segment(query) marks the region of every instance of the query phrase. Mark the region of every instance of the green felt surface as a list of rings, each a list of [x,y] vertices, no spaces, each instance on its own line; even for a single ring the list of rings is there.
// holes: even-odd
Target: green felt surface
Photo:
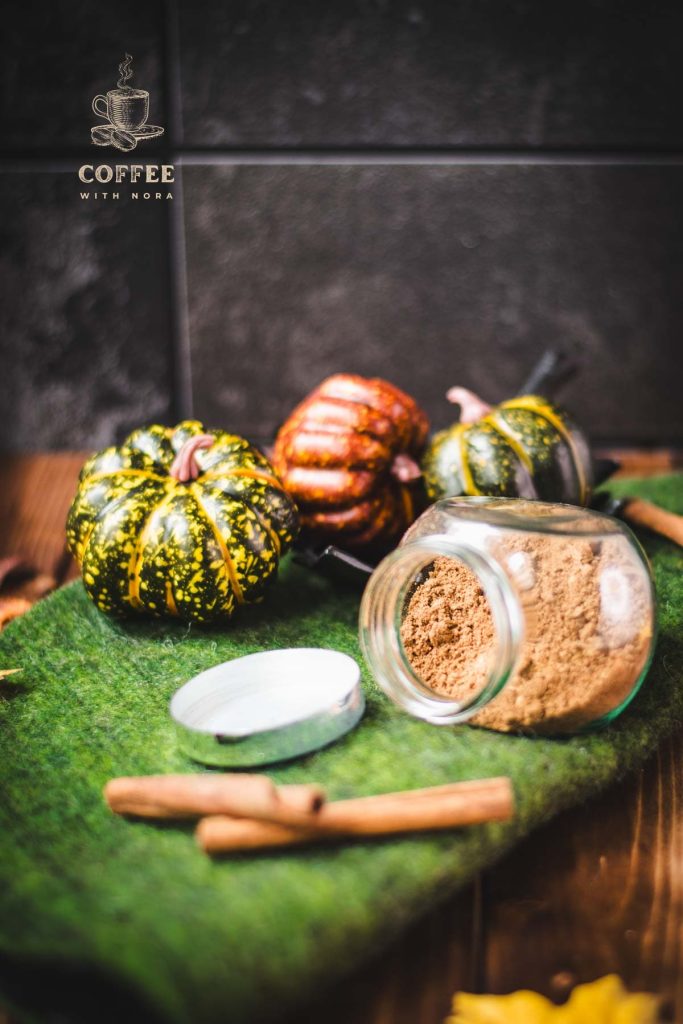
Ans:
[[[119,623],[106,619],[88,602],[79,583],[60,590],[0,636],[0,667],[22,666],[22,676],[1,686],[0,708],[0,990],[14,1003],[49,1006],[49,988],[80,964],[106,984],[121,987],[171,1022],[246,1024],[283,1015],[395,935],[396,930],[501,855],[517,839],[567,805],[581,801],[642,761],[683,717],[683,561],[680,550],[660,539],[643,538],[654,563],[660,604],[660,636],[653,668],[633,706],[608,731],[565,740],[514,738],[468,727],[438,728],[413,720],[388,702],[365,674],[368,711],[359,729],[334,746],[271,773],[279,781],[322,781],[333,798],[510,773],[519,802],[516,821],[433,836],[211,860],[196,849],[191,828],[115,819],[102,804],[101,787],[115,775],[197,770],[177,749],[167,710],[169,697],[179,684],[201,669],[239,654],[276,646],[325,645],[359,656],[356,638],[357,595],[336,593],[326,582],[290,565],[266,605],[247,610],[221,631],[167,624]],[[647,482],[621,482],[620,489],[650,497],[683,513],[683,476],[670,476]],[[97,1012],[87,1005],[80,1020],[104,1020],[110,1002],[103,996]],[[87,999],[77,975],[70,1002]]]

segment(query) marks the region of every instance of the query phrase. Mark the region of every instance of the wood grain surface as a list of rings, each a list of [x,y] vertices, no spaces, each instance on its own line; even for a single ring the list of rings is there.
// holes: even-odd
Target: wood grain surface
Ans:
[[[65,523],[68,510],[76,488],[78,474],[86,456],[82,452],[0,457],[0,557],[19,555],[40,573],[53,576],[57,586],[77,574],[77,570],[65,547]],[[25,593],[30,584],[23,583],[3,588],[3,593]]]
[[[683,747],[681,734],[664,743],[647,766],[587,805],[573,808],[527,839],[482,881],[483,979],[488,991],[503,992],[520,987],[531,987],[554,999],[565,995],[573,985],[612,972],[620,973],[630,988],[663,994],[678,1022],[683,1018]]]
[[[480,988],[478,973],[482,960],[481,939],[481,888],[478,880],[463,891],[432,910],[398,937],[384,954],[366,963],[361,971],[337,985],[286,1024],[379,1024],[441,1024],[450,1006],[452,995],[458,989],[474,991]]]
[[[465,890],[425,915],[355,976],[335,986],[295,1021],[300,1024],[425,1024],[442,1024],[455,990],[501,992],[528,986],[561,1001],[573,985],[613,971],[620,974],[629,988],[656,991],[667,999],[670,1019],[683,1021],[683,731],[666,743],[643,770],[615,786],[601,798],[563,814],[523,842],[511,855]],[[64,454],[0,457],[0,557],[18,553],[59,584],[77,573],[64,547],[64,523],[84,454]],[[618,452],[627,471],[662,472],[681,464],[678,453],[656,452],[649,461],[646,452]],[[2,592],[22,592],[23,582]],[[0,1024],[14,1023],[0,1011]]]

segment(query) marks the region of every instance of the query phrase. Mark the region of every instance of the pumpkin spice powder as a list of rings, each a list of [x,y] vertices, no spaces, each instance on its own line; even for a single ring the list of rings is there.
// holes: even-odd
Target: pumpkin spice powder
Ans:
[[[517,663],[503,690],[472,719],[472,723],[501,731],[569,733],[585,727],[619,706],[628,696],[647,659],[652,631],[649,617],[647,583],[619,543],[529,534],[500,542],[495,554],[507,565],[524,612],[525,630]],[[486,683],[496,640],[490,607],[478,578],[468,567],[453,558],[437,557],[431,565],[427,577],[415,587],[406,605],[400,636],[409,662],[422,681],[437,693],[459,701],[470,701]]]

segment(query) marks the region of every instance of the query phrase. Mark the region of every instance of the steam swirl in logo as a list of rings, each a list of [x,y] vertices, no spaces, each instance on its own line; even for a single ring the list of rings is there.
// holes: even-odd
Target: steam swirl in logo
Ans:
[[[129,80],[133,77],[132,65],[133,57],[126,52],[124,61],[121,62],[118,69],[120,77],[117,83],[118,89],[130,88],[127,84]]]

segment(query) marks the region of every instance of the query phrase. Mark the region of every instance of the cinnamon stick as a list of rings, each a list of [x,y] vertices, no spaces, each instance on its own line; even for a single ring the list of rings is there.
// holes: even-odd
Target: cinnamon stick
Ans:
[[[637,526],[645,527],[673,541],[677,544],[683,546],[683,516],[671,512],[643,499],[634,499],[627,499],[623,509],[623,515],[630,522]]]
[[[316,784],[276,786],[267,776],[240,774],[190,774],[186,775],[165,775],[115,778],[104,786],[104,797],[110,808],[116,813],[155,818],[174,819],[213,814],[231,815],[273,822],[292,823],[308,822],[324,803],[324,790]]]
[[[473,782],[455,783],[439,787],[326,803],[307,824],[295,826],[266,821],[240,820],[223,816],[208,816],[199,821],[196,833],[197,843],[206,853],[220,853],[334,841],[347,837],[359,836],[363,837],[446,829],[487,822],[508,820],[514,815],[514,797],[510,780],[504,777]]]

